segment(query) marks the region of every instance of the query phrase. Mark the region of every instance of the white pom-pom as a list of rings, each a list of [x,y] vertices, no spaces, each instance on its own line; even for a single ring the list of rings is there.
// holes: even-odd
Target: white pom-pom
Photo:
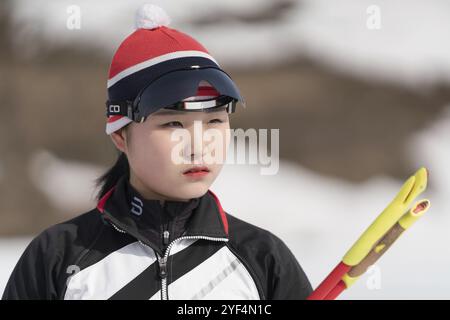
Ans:
[[[171,21],[168,15],[163,9],[158,6],[151,4],[143,4],[138,10],[136,14],[135,24],[136,28],[153,29],[162,26],[167,26]]]

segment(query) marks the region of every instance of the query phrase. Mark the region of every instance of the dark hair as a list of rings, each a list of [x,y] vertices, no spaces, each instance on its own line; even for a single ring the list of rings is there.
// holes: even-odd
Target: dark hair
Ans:
[[[95,180],[95,184],[97,188],[100,187],[100,189],[95,199],[99,200],[115,185],[121,176],[125,175],[129,176],[129,163],[126,154],[121,151],[117,150],[119,152],[118,157],[114,165],[109,169],[101,176]]]

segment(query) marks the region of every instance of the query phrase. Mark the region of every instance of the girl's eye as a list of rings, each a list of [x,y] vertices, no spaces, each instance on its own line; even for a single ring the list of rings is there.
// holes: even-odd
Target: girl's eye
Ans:
[[[171,121],[173,122],[169,122],[165,124],[162,125],[165,127],[176,127],[181,126],[182,128],[182,124],[178,121]]]
[[[183,127],[182,123],[178,121],[171,121],[173,122],[169,122],[162,125],[164,127]],[[208,122],[210,123],[222,123],[225,121],[221,121],[223,120],[216,118],[218,119],[213,119]]]

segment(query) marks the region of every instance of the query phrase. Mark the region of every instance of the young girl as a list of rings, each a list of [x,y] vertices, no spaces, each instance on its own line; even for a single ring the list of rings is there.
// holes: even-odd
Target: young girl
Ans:
[[[312,291],[311,285],[298,262],[284,242],[271,233],[239,219],[223,209],[218,198],[209,188],[221,170],[230,138],[229,114],[235,111],[236,104],[243,101],[235,84],[203,46],[191,37],[167,26],[169,19],[160,8],[152,5],[144,5],[138,13],[137,29],[123,41],[113,57],[109,72],[106,131],[120,153],[115,165],[98,180],[100,187],[97,207],[71,220],[47,229],[33,240],[22,255],[11,276],[2,299],[305,299]],[[176,131],[181,131],[191,137],[211,131],[217,139],[183,139],[181,143],[173,138]],[[222,154],[222,161],[207,161],[213,155]]]

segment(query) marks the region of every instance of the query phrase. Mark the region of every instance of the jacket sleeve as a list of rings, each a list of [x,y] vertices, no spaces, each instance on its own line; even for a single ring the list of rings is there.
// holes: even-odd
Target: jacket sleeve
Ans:
[[[3,300],[55,299],[57,295],[56,292],[53,279],[53,267],[56,261],[56,253],[50,246],[47,236],[43,233],[34,239],[25,250],[15,267],[9,279],[2,297]]]
[[[310,283],[305,273],[297,260],[291,251],[281,239],[275,237],[276,240],[275,245],[274,256],[273,277],[270,286],[268,299],[277,300],[305,300],[313,291]]]

